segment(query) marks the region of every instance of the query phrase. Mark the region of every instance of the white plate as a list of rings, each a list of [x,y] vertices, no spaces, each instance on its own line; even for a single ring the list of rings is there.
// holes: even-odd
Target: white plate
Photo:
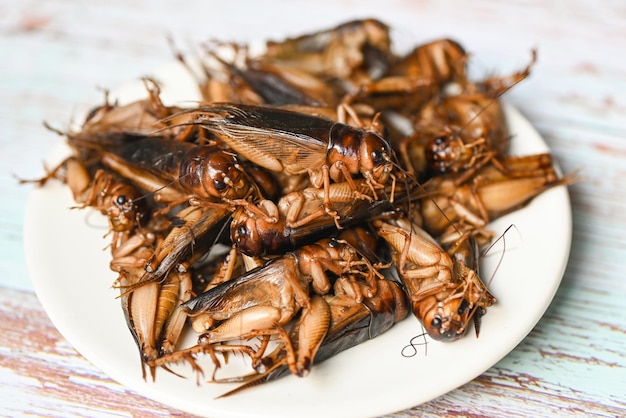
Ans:
[[[489,309],[483,321],[480,339],[470,335],[454,343],[428,342],[427,351],[419,345],[414,356],[408,357],[405,349],[412,337],[422,333],[418,322],[412,315],[381,336],[342,353],[316,366],[307,378],[287,377],[227,398],[213,399],[234,386],[204,383],[198,386],[195,375],[189,372],[187,380],[159,370],[155,382],[142,380],[138,351],[125,322],[116,291],[110,287],[116,276],[109,269],[109,252],[103,249],[107,242],[103,237],[106,221],[97,214],[69,208],[74,204],[68,189],[59,183],[53,182],[43,188],[33,190],[25,219],[25,251],[37,295],[56,327],[81,354],[111,377],[148,398],[194,414],[224,417],[260,417],[377,416],[409,408],[442,395],[477,377],[509,353],[534,327],[550,303],[560,283],[568,258],[571,239],[571,210],[566,187],[555,188],[541,195],[525,208],[498,220],[490,226],[498,235],[511,225],[515,226],[506,236],[506,251],[490,287],[499,302]],[[529,123],[516,110],[508,108],[507,112],[513,137],[512,152],[520,155],[546,151],[548,147]],[[163,93],[165,101],[192,100],[197,97],[194,81],[180,67],[174,65],[156,75],[164,85]],[[497,247],[484,259],[482,276],[489,279],[500,257],[501,247]],[[142,83],[136,83],[121,90],[117,97],[127,101],[143,97]],[[68,151],[62,145],[50,159],[58,162]],[[192,344],[194,337],[190,334],[187,343]]]

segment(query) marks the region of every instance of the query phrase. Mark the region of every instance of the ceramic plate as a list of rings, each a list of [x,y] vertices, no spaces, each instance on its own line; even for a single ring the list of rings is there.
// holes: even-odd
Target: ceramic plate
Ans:
[[[196,377],[190,370],[182,369],[188,378],[184,379],[161,370],[157,372],[156,381],[142,379],[138,350],[127,328],[116,290],[110,288],[116,276],[108,269],[109,255],[105,248],[106,220],[89,210],[70,209],[74,204],[68,189],[62,184],[51,182],[46,187],[34,190],[30,199],[25,222],[25,250],[37,295],[56,327],[81,354],[115,380],[149,398],[190,413],[216,417],[349,417],[377,416],[409,408],[442,395],[477,377],[509,353],[532,329],[544,313],[559,286],[568,259],[571,237],[571,208],[566,188],[559,187],[542,194],[523,209],[500,219],[489,227],[499,235],[514,224],[506,235],[506,250],[503,258],[501,242],[484,259],[481,276],[491,280],[490,288],[498,300],[483,319],[480,337],[469,336],[453,343],[428,342],[427,346],[409,346],[411,339],[422,332],[420,324],[412,315],[381,336],[344,352],[316,366],[307,378],[288,377],[226,398],[214,399],[234,386],[196,382]],[[508,106],[507,114],[513,138],[511,152],[520,155],[547,151],[547,146],[530,124],[516,111]],[[180,66],[173,65],[155,75],[163,86],[163,97],[166,102],[197,99],[198,95],[194,82]],[[123,102],[143,98],[143,85],[138,82],[120,89],[116,95]],[[50,162],[59,161],[69,152],[62,144],[50,158]],[[245,367],[243,360],[231,359],[232,367]],[[192,345],[195,337],[188,334],[184,344]],[[499,262],[496,274],[491,277]]]

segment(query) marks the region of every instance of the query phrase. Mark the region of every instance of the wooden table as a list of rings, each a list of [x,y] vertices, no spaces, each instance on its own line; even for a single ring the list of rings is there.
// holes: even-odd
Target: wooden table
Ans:
[[[254,34],[266,38],[317,30],[351,18],[373,16],[397,25],[399,39],[416,43],[446,36],[456,38],[471,52],[478,74],[505,73],[527,64],[530,49],[537,48],[540,55],[530,77],[506,96],[544,136],[564,171],[580,170],[586,179],[570,188],[573,210],[573,239],[571,257],[561,286],[544,317],[522,343],[499,363],[471,382],[431,402],[392,415],[398,417],[421,416],[583,416],[614,417],[626,415],[626,279],[626,215],[626,57],[626,7],[621,1],[522,2],[478,1],[465,3],[409,1],[263,2],[242,6],[240,2],[218,3],[189,0],[178,6],[165,2],[111,0],[104,2],[0,0],[0,108],[2,132],[0,139],[0,272],[0,416],[128,416],[185,414],[142,397],[107,377],[79,354],[54,328],[33,292],[22,249],[23,216],[30,186],[18,186],[15,177],[35,177],[41,174],[41,161],[60,139],[42,126],[44,120],[60,127],[102,98],[101,88],[110,88],[134,79],[173,59],[166,38],[171,34],[181,42],[198,42],[213,37],[246,41]]]

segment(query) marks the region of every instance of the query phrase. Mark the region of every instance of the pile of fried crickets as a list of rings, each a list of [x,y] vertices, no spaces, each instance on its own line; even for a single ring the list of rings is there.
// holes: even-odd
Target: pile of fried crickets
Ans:
[[[227,380],[248,386],[286,374],[307,375],[314,364],[384,332],[412,312],[433,340],[455,341],[473,326],[477,334],[481,319],[496,300],[478,275],[479,254],[494,239],[487,227],[492,220],[517,209],[547,189],[572,182],[571,176],[558,177],[550,153],[513,157],[506,152],[510,137],[500,96],[529,75],[530,66],[509,76],[470,80],[467,73],[468,55],[460,44],[446,38],[423,44],[402,55],[392,51],[389,27],[373,18],[349,22],[331,29],[267,44],[264,52],[252,55],[246,45],[213,41],[202,49],[201,76],[193,70],[204,100],[187,108],[164,105],[157,81],[145,78],[146,99],[127,104],[105,103],[92,111],[79,129],[63,133],[74,153],[40,182],[53,177],[67,182],[78,205],[98,209],[109,220],[111,262],[128,326],[139,347],[145,373],[184,359],[196,367],[197,356],[211,356],[218,371],[221,357],[234,352],[250,358],[250,372]],[[179,348],[180,334],[190,326],[198,335],[196,346]],[[180,54],[180,62],[189,66],[189,59]]]

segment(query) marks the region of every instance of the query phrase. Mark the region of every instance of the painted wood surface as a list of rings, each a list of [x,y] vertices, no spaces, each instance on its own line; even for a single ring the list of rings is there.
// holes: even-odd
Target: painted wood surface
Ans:
[[[15,177],[35,177],[41,174],[41,161],[60,139],[43,127],[43,120],[61,128],[86,109],[102,101],[102,88],[111,88],[142,76],[173,59],[166,38],[171,35],[181,44],[193,44],[213,37],[242,40],[277,38],[331,26],[349,18],[373,16],[394,24],[400,43],[417,43],[446,36],[456,38],[472,53],[477,73],[505,72],[526,65],[532,48],[537,48],[540,56],[530,78],[512,90],[507,97],[532,123],[545,138],[564,171],[580,170],[586,179],[570,188],[573,211],[573,239],[571,257],[558,293],[542,319],[524,341],[503,360],[475,380],[435,400],[390,416],[497,416],[501,417],[562,416],[618,417],[626,415],[626,260],[626,181],[626,5],[620,1],[490,1],[460,2],[410,1],[266,2],[260,3],[188,1],[179,6],[163,1],[0,1],[0,167],[0,389],[0,416],[181,416],[185,414],[146,399],[110,379],[79,355],[52,325],[34,293],[23,254],[22,232],[24,212],[30,188],[17,185]]]

